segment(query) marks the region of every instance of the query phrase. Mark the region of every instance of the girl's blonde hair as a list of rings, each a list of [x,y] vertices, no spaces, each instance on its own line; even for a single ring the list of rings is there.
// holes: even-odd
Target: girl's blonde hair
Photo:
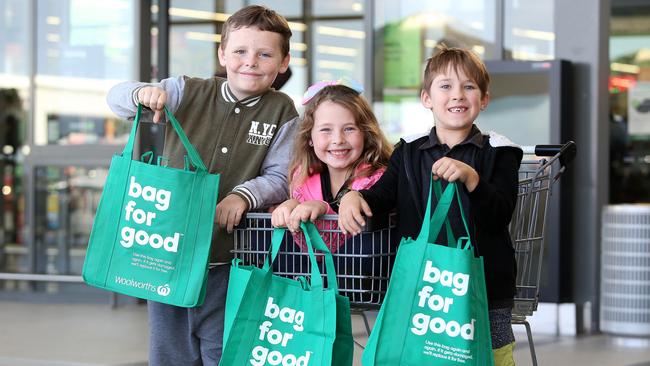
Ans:
[[[369,167],[357,173],[356,177],[370,176],[378,169],[386,166],[392,152],[392,146],[381,131],[379,124],[369,104],[353,89],[343,85],[331,85],[323,88],[310,100],[305,109],[304,116],[300,123],[294,146],[294,156],[289,168],[289,179],[291,190],[303,183],[308,176],[322,172],[325,166],[317,157],[312,146],[310,146],[311,134],[314,124],[314,114],[321,103],[328,101],[338,104],[351,112],[358,128],[364,133],[364,149],[358,160],[353,164],[352,171],[355,172],[358,166],[363,163],[367,163]]]

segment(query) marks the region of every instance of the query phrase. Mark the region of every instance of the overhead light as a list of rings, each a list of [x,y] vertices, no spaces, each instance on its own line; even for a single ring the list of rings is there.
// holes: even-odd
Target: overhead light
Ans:
[[[613,71],[629,73],[638,74],[640,71],[640,67],[636,65],[619,63],[611,63],[610,66],[610,70]]]
[[[217,43],[221,43],[221,35],[219,34],[199,32],[185,32],[184,35],[186,39],[196,40],[201,41],[205,41]],[[291,43],[290,48],[296,51],[306,51],[307,47],[306,43]]]
[[[511,33],[516,36],[547,41],[555,41],[555,34],[552,32],[533,30],[529,29],[513,28]]]
[[[650,49],[646,48],[642,48],[638,50],[635,56],[635,62],[640,62],[638,63],[649,61],[650,59]]]
[[[321,26],[317,26],[317,33],[325,35],[350,38],[361,39],[365,39],[365,31],[360,31],[342,28],[337,27]]]
[[[322,61],[318,61],[318,67],[322,69],[348,70],[354,70],[355,66],[353,63],[345,62],[334,61],[324,60],[320,60]]]
[[[49,42],[60,42],[60,35],[55,33],[48,33],[46,36],[46,40]]]
[[[447,16],[443,14],[435,12],[431,12],[427,13],[424,13],[408,17],[402,22],[401,22],[400,26],[406,29],[438,28],[442,27],[449,23],[449,20]]]
[[[363,10],[363,6],[362,3],[358,2],[354,2],[352,5],[352,10],[355,12],[361,12]]]
[[[46,23],[49,25],[60,25],[61,21],[62,20],[58,17],[54,16],[49,16],[47,17],[46,18]]]
[[[295,31],[302,32],[306,31],[307,27],[306,24],[302,23],[294,22],[288,22],[288,24],[291,30]]]
[[[91,92],[106,92],[120,80],[85,78],[73,77],[57,76],[37,74],[34,78],[35,85],[39,88],[52,88],[69,91],[81,91],[86,93]]]
[[[520,60],[542,61],[545,60],[553,59],[552,55],[536,53],[527,51],[521,51],[513,50],[512,53],[513,59]]]
[[[354,57],[358,55],[358,51],[352,48],[340,47],[331,46],[317,45],[317,52],[324,54],[329,54],[333,55],[342,56]]]
[[[14,74],[0,73],[0,88],[13,88],[17,89],[21,91],[28,89],[30,84],[28,77],[24,76],[19,76]]]
[[[170,16],[174,16],[193,19],[208,20],[212,21],[225,22],[229,18],[231,14],[198,10],[184,8],[170,7],[168,12]],[[300,32],[304,32],[307,28],[304,23],[288,22],[290,29]],[[156,15],[159,11],[159,8],[156,4],[151,6],[151,12]]]
[[[479,21],[474,21],[469,23],[470,27],[477,30],[484,30],[484,23]]]
[[[472,50],[478,54],[480,55],[484,55],[485,53],[485,47],[480,45],[474,45],[473,47],[472,45]]]
[[[430,39],[425,39],[424,42],[424,46],[427,48],[434,49],[437,45],[437,41]],[[482,56],[485,52],[485,47],[480,45],[475,45],[470,48],[474,51],[474,52]]]
[[[185,32],[184,34],[186,39],[196,40],[201,41],[205,41],[217,43],[221,42],[221,35],[219,34],[210,33],[196,32]]]
[[[292,42],[290,44],[290,49],[293,51],[299,51],[303,52],[307,50],[307,46],[305,43],[295,42],[296,43]]]
[[[291,65],[300,66],[305,66],[307,65],[307,61],[305,58],[295,57],[291,57],[290,59],[290,63]]]
[[[174,16],[195,19],[209,20],[225,22],[230,15],[228,14],[197,10],[171,7],[169,10],[169,15]]]

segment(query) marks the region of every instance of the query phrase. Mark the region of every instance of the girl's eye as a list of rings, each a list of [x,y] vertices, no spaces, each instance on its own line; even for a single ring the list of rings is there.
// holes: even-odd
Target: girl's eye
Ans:
[[[326,133],[330,132],[331,129],[329,128],[322,128],[318,131]]]
[[[439,87],[442,89],[449,89],[451,86],[447,84],[444,84]]]
[[[355,127],[347,127],[343,130],[346,132],[352,132],[357,131],[357,128]]]

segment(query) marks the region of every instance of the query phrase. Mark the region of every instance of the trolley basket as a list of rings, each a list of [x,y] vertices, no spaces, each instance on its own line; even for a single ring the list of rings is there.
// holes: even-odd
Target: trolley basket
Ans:
[[[395,223],[393,215],[381,218],[373,218],[366,220],[367,224],[360,235],[346,237],[338,228],[338,215],[325,215],[315,221],[325,242],[338,247],[333,254],[338,283],[339,292],[350,299],[352,310],[366,310],[379,308],[387,289],[396,249],[397,241],[394,233]],[[272,233],[274,229],[271,223],[271,215],[267,213],[248,213],[235,230],[233,255],[247,265],[263,266],[265,256],[270,250]],[[293,235],[286,233],[273,268],[275,274],[291,278],[310,274],[310,262],[307,252],[301,249],[297,244],[304,239],[301,232]],[[325,273],[325,269],[321,267],[321,273]]]
[[[540,282],[543,263],[547,210],[554,185],[566,169],[566,165],[576,156],[576,144],[571,141],[561,145],[538,145],[530,147],[524,147],[524,157],[519,172],[519,186],[517,202],[510,226],[510,232],[515,251],[517,267],[516,292],[512,314],[512,323],[525,325],[527,333],[533,364],[537,365],[531,329],[526,317],[531,316],[538,308]]]

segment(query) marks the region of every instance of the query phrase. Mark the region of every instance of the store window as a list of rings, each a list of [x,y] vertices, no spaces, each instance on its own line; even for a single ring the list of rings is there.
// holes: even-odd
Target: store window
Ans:
[[[185,75],[196,77],[208,78],[217,75],[225,76],[225,70],[220,66],[217,53],[221,40],[221,28],[226,19],[234,12],[249,4],[257,4],[266,6],[278,12],[287,18],[293,34],[291,41],[291,76],[281,90],[298,102],[303,91],[306,80],[307,61],[304,55],[307,47],[303,41],[304,37],[305,25],[302,21],[302,1],[298,0],[286,1],[261,1],[249,2],[230,0],[218,5],[215,1],[191,0],[173,0],[169,11],[171,23],[170,30],[170,77]],[[158,29],[154,29],[153,34],[156,35]],[[155,6],[154,11],[159,11]]]
[[[211,78],[215,73],[216,65],[218,64],[217,53],[218,42],[220,39],[215,33],[215,24],[174,24],[170,30],[170,76],[175,76],[186,75],[194,77]]]
[[[92,223],[98,204],[104,182],[108,172],[106,168],[68,167],[35,167],[35,196],[36,222],[34,226],[35,238],[35,245],[31,246],[25,244],[21,237],[24,213],[24,205],[10,201],[3,201],[2,214],[5,218],[10,211],[19,211],[18,222],[13,223],[18,230],[13,233],[5,231],[5,236],[14,235],[13,239],[1,242],[0,259],[0,272],[57,275],[81,275],[82,268]],[[78,295],[80,290],[87,291],[83,284],[63,284],[54,282],[42,283],[33,283],[9,280],[0,282],[1,291],[60,293],[74,288]]]
[[[631,203],[650,202],[650,126],[650,73],[650,6],[635,6],[614,2],[612,11],[610,45],[610,73],[609,82],[610,104],[609,128],[610,138],[610,203]]]
[[[61,167],[37,167],[35,171],[35,181],[36,191],[35,201],[36,211],[43,214],[37,215],[35,226],[36,255],[35,260],[36,273],[48,274],[80,275],[93,221],[108,171],[106,167],[96,167],[92,168],[71,166]],[[10,268],[18,272],[24,270],[20,263],[16,263],[16,268]]]
[[[0,80],[0,87],[7,87],[9,83],[6,77],[27,76],[29,72],[29,60],[30,56],[29,39],[30,35],[29,28],[29,2],[20,0],[0,0],[0,35],[0,72],[3,76]]]
[[[375,54],[380,56],[375,58],[375,90],[373,91],[374,109],[383,126],[384,131],[393,142],[401,137],[421,134],[432,128],[432,115],[420,105],[420,86],[425,60],[433,54],[435,46],[439,43],[473,49],[482,59],[495,59],[500,51],[496,47],[496,6],[494,0],[470,0],[426,2],[414,0],[395,2],[381,2],[376,5],[374,18],[375,28],[374,40]]]
[[[12,258],[12,251],[24,247],[25,240],[23,236],[25,199],[24,184],[24,170],[25,138],[27,127],[28,106],[30,101],[29,86],[30,60],[29,2],[17,0],[0,0],[0,60],[0,272],[6,271],[8,265]]]
[[[554,10],[554,2],[550,1],[526,0],[506,0],[504,7],[504,59],[537,61],[554,59],[554,46],[555,40],[553,16]]]
[[[106,168],[94,168],[69,166],[55,167],[35,167],[35,208],[37,213],[34,227],[35,241],[33,246],[26,245],[20,238],[13,242],[5,242],[0,253],[0,268],[2,272],[23,274],[60,275],[81,275],[84,260],[92,223],[98,204],[104,182],[108,172]],[[73,297],[83,296],[86,300],[92,295],[104,299],[106,294],[91,290],[85,284],[53,282],[33,283],[25,281],[6,280],[0,282],[0,291],[8,293],[41,293],[64,296],[68,301]],[[23,211],[24,207],[19,206],[13,209]],[[11,207],[3,206],[4,214]],[[23,222],[17,222],[17,227],[23,226]]]
[[[115,118],[106,105],[105,98],[107,90],[118,81],[134,79],[134,36],[135,32],[134,2],[126,0],[111,0],[99,2],[92,2],[81,0],[43,0],[36,2],[37,42],[36,46],[37,58],[34,122],[34,144],[39,145],[116,144],[124,143],[128,132],[125,122]]]
[[[339,20],[335,21],[315,21],[312,26],[313,44],[312,81],[329,80],[334,80],[345,76],[363,83],[364,77],[364,69],[358,65],[365,65],[364,44],[366,36],[362,20],[352,20],[348,21]]]
[[[20,153],[19,149],[24,143],[26,128],[27,109],[30,101],[29,90],[30,54],[29,39],[30,35],[29,26],[29,3],[17,0],[0,0],[0,16],[2,20],[0,24],[0,149],[4,159],[16,159],[15,154]]]

